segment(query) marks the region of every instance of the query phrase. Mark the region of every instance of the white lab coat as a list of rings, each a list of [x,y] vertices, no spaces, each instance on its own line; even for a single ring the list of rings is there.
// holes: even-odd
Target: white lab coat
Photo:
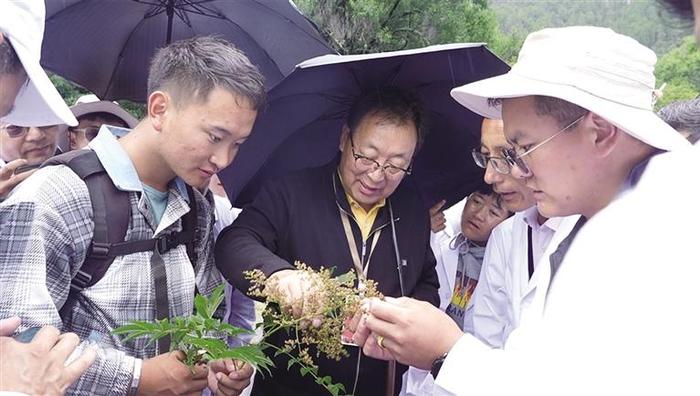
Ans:
[[[443,212],[446,219],[446,228],[436,233],[431,233],[431,239],[430,244],[436,260],[436,270],[439,282],[440,309],[444,311],[450,302],[454,288],[455,279],[458,260],[458,251],[449,248],[450,243],[461,231],[461,217],[464,206],[466,202],[466,198]]]
[[[446,219],[446,228],[436,233],[431,233],[431,245],[436,261],[436,270],[439,282],[440,309],[444,311],[450,303],[454,289],[458,259],[458,251],[450,248],[450,243],[461,231],[461,216],[467,198],[464,199],[443,212]],[[433,385],[434,380],[429,371],[418,369],[410,366],[403,376],[402,387],[400,395],[405,396],[450,395],[447,392],[443,393]]]
[[[542,226],[536,224],[536,206],[515,214],[515,215],[502,223],[493,230],[486,249],[480,279],[465,315],[465,331],[472,334],[492,347],[502,348],[512,331],[520,325],[523,308],[533,302],[536,285],[535,278],[549,276],[549,256],[569,233],[580,217],[579,215],[548,219]],[[533,243],[535,268],[532,279],[529,279],[528,264],[528,223],[533,226]],[[541,275],[544,270],[546,274]]]
[[[526,310],[534,309],[532,319],[521,322],[519,343],[513,344],[509,341],[504,350],[490,349],[468,334],[462,337],[450,352],[436,383],[456,394],[470,395],[477,394],[504,395],[530,390],[538,395],[646,394],[700,395],[700,378],[697,374],[700,361],[700,317],[697,313],[697,305],[700,300],[700,249],[698,245],[700,214],[696,203],[700,193],[700,144],[693,148],[660,155],[653,159],[636,187],[592,218],[579,233],[560,268],[548,296],[546,309],[540,320],[536,320],[538,304],[529,305]],[[535,298],[542,298],[543,289],[539,286]],[[544,285],[544,278],[537,278]]]

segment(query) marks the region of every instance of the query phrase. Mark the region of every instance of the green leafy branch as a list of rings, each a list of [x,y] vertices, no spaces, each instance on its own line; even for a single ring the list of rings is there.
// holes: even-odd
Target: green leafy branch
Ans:
[[[269,371],[273,364],[263,351],[269,344],[265,343],[248,345],[237,347],[230,347],[225,340],[226,336],[238,337],[244,334],[253,334],[250,330],[238,328],[213,317],[224,297],[224,285],[219,285],[208,298],[199,294],[195,298],[195,314],[188,317],[178,317],[151,322],[145,321],[135,321],[115,329],[113,333],[122,336],[124,342],[143,337],[149,337],[149,344],[167,336],[171,338],[171,351],[180,350],[186,355],[185,363],[191,367],[198,363],[227,358],[233,359],[247,363],[259,370]]]

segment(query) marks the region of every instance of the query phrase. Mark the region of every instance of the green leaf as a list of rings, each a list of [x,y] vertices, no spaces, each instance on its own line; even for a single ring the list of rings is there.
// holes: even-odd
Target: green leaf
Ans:
[[[208,315],[208,304],[207,299],[203,296],[198,294],[195,298],[194,304],[195,306],[197,315],[204,318],[209,318],[212,317]]]
[[[199,338],[188,336],[183,337],[183,342],[188,343],[196,347],[210,351],[219,351],[228,349],[228,345],[224,341],[220,339],[208,338]]]
[[[236,327],[231,325],[227,323],[219,323],[213,330],[224,332],[228,335],[234,337],[243,334],[255,334],[255,331],[247,329]]]
[[[214,314],[222,302],[224,298],[224,289],[225,287],[223,283],[214,289],[209,297],[208,302],[208,306],[207,317],[212,318]]]

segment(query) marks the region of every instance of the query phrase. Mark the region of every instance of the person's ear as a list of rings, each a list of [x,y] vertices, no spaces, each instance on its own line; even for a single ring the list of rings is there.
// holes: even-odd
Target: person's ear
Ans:
[[[625,133],[613,124],[598,115],[591,112],[589,125],[591,130],[594,147],[601,157],[604,157],[610,154],[614,149],[618,143],[622,133]]]
[[[350,136],[350,130],[347,124],[344,124],[342,128],[340,139],[339,148],[342,153],[344,149]]]
[[[155,91],[149,95],[147,106],[148,117],[154,129],[160,132],[162,129],[170,109],[173,105],[172,100],[168,94],[162,91]]]

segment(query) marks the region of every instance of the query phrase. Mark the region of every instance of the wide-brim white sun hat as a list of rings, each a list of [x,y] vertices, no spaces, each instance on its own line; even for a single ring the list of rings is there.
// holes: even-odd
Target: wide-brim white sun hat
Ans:
[[[73,126],[77,125],[77,121],[50,80],[40,64],[41,48],[44,30],[45,7],[43,0],[11,1],[0,1],[0,31],[12,45],[26,72],[28,79],[15,100],[13,109],[9,114],[2,118],[3,122],[21,126],[40,126],[65,124]]]
[[[656,95],[655,88],[654,66],[657,58],[653,51],[629,37],[615,33],[612,29],[587,26],[545,29],[528,35],[519,54],[517,62],[508,73],[455,88],[451,91],[452,97],[463,106],[487,118],[501,119],[501,104],[489,100],[521,97],[537,95],[555,97],[578,105],[602,117],[632,136],[656,148],[669,151],[690,146],[689,142],[656,115],[653,109]]]

